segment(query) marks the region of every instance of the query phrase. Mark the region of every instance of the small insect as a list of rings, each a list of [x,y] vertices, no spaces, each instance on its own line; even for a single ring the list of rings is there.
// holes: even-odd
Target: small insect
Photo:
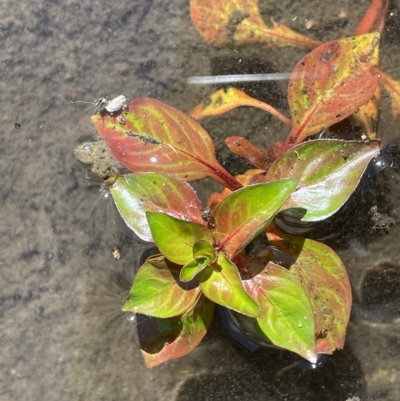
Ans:
[[[110,113],[125,109],[127,100],[125,96],[124,95],[120,95],[107,102],[107,104],[105,106],[105,110]]]
[[[15,125],[15,129],[20,129],[21,128],[21,124],[16,122]]]
[[[119,123],[120,124],[124,125],[126,124],[126,120],[121,116],[119,116],[118,115],[117,120]]]
[[[211,211],[210,207],[206,207],[201,209],[201,216],[203,220],[208,221],[211,215]]]
[[[104,97],[94,100],[93,102],[79,101],[69,102],[72,103],[82,103],[89,104],[93,105],[89,107],[84,111],[91,109],[89,108],[95,107],[96,111],[95,113],[100,113],[105,111],[111,114],[117,111],[125,109],[127,100],[124,95],[120,95],[110,100]]]
[[[119,260],[121,259],[121,255],[118,249],[117,248],[113,248],[112,250],[112,254],[115,259]]]

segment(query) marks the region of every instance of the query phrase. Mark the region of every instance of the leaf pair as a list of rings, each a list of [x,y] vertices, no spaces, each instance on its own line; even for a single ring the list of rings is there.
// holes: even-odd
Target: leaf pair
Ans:
[[[297,179],[285,179],[257,185],[252,185],[233,192],[225,198],[214,208],[210,217],[214,223],[210,229],[204,225],[193,222],[180,220],[163,213],[148,213],[147,218],[154,240],[165,257],[175,263],[185,265],[193,260],[193,248],[198,241],[204,241],[212,245],[231,259],[261,232],[271,221],[277,211],[295,189],[297,184]]]
[[[296,191],[292,192],[280,210],[291,216],[304,221],[318,221],[328,218],[340,209],[357,187],[370,161],[380,153],[380,143],[376,141],[365,142],[361,141],[313,140],[294,146],[280,157],[275,160],[269,168],[267,173],[260,173],[260,170],[249,171],[248,182],[266,182],[287,179],[294,179],[298,180]],[[220,199],[229,194],[229,190],[225,190],[219,195],[214,195],[212,199]],[[247,185],[245,181],[239,178],[243,185]]]

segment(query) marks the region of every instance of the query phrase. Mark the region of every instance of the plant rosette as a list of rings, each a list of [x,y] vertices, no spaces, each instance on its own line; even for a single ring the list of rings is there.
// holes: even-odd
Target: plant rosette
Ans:
[[[226,308],[244,330],[262,342],[294,352],[315,365],[321,354],[330,354],[343,347],[351,308],[351,288],[345,268],[336,253],[329,247],[316,241],[283,233],[273,224],[277,213],[307,223],[322,221],[335,214],[347,201],[358,185],[370,161],[378,156],[381,146],[379,141],[305,140],[356,112],[375,95],[378,79],[375,67],[378,62],[379,34],[373,33],[333,41],[319,46],[318,42],[307,42],[311,47],[318,46],[298,63],[289,82],[288,97],[292,119],[282,118],[292,129],[285,142],[276,143],[265,153],[240,136],[228,138],[226,142],[231,151],[244,157],[259,169],[248,171],[242,176],[234,177],[217,162],[213,143],[207,132],[194,120],[178,110],[154,99],[142,98],[132,101],[116,114],[103,111],[92,116],[92,120],[104,142],[118,162],[132,173],[109,178],[109,191],[123,219],[141,240],[155,243],[160,252],[160,256],[148,258],[138,270],[123,311],[148,316],[147,323],[138,325],[139,340],[146,366],[152,367],[166,361],[186,355],[200,343],[210,326],[216,305]],[[207,214],[189,181],[210,178],[224,185],[224,191],[211,197]],[[260,105],[236,91],[228,90],[219,100],[208,104],[211,108],[223,106],[215,115],[241,105]],[[257,237],[265,234],[272,248],[287,256],[283,262],[272,252],[250,255],[246,249]],[[267,30],[267,38],[276,30]]]

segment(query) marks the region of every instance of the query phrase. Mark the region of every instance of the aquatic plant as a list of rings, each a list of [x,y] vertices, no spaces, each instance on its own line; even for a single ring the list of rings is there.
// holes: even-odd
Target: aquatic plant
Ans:
[[[146,366],[150,367],[187,354],[197,346],[206,334],[213,317],[216,304],[230,309],[243,330],[261,341],[297,353],[314,364],[320,354],[330,354],[343,347],[352,303],[350,283],[343,263],[331,248],[320,242],[282,232],[274,222],[276,216],[289,216],[304,222],[323,221],[337,212],[356,189],[370,161],[380,153],[380,144],[371,130],[357,140],[340,140],[314,139],[313,136],[354,114],[359,121],[370,121],[377,111],[370,103],[376,96],[380,74],[378,68],[379,33],[358,32],[356,36],[322,44],[293,34],[287,28],[274,23],[272,28],[260,28],[261,19],[255,16],[257,2],[248,0],[217,2],[228,7],[228,18],[223,18],[229,29],[220,29],[222,21],[212,22],[212,29],[206,26],[213,20],[203,15],[216,2],[195,0],[191,2],[192,18],[205,39],[216,45],[272,44],[277,47],[287,44],[315,48],[296,64],[288,87],[289,119],[270,106],[263,104],[234,88],[218,91],[191,112],[194,117],[220,114],[243,104],[267,109],[292,128],[286,140],[275,144],[265,153],[240,136],[228,138],[226,142],[230,150],[245,158],[257,168],[235,178],[217,162],[212,139],[199,123],[180,111],[155,99],[143,98],[134,100],[123,109],[112,113],[104,109],[91,117],[96,129],[116,159],[132,173],[114,174],[107,178],[109,190],[122,217],[140,239],[155,243],[160,253],[147,259],[137,273],[123,310],[149,316],[146,334],[143,325],[138,326],[140,343]],[[221,193],[212,195],[207,206],[202,204],[189,181],[211,178],[226,187]],[[248,249],[262,235],[269,242],[254,253]]]

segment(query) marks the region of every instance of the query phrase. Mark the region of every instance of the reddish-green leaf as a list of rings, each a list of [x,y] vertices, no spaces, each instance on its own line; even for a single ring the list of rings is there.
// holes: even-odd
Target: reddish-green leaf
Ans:
[[[289,136],[288,141],[297,143],[301,142],[307,137],[320,131],[349,116],[372,97],[377,87],[378,75],[374,67],[378,64],[379,32],[332,41],[319,47],[308,54],[296,65],[289,83],[288,92],[288,99],[294,126]]]
[[[198,119],[210,116],[214,116],[222,114],[242,106],[247,106],[259,108],[273,115],[279,119],[284,123],[290,126],[292,125],[290,120],[273,107],[266,103],[260,101],[249,96],[241,90],[234,88],[224,88],[226,89],[221,89],[213,93],[204,101],[193,109],[190,114],[193,118]]]
[[[140,98],[131,102],[120,115],[103,113],[92,116],[92,120],[101,137],[102,136],[114,155],[125,167],[134,172],[151,172],[168,174],[178,176],[186,180],[192,180],[210,177],[233,189],[241,188],[237,182],[217,161],[215,157],[215,150],[211,139],[207,133],[197,122],[178,110],[155,99]]]
[[[208,265],[216,261],[217,255],[215,251],[213,246],[208,242],[203,240],[199,240],[194,244],[193,251],[193,260],[184,266],[181,270],[180,275],[180,279],[185,282],[190,281]]]
[[[144,241],[153,241],[146,217],[146,212],[158,212],[162,211],[171,215],[177,218],[187,220],[201,224],[203,221],[201,217],[201,203],[192,187],[186,181],[173,177],[160,174],[146,173],[139,173],[119,176],[115,182],[110,188],[110,192],[121,215],[128,226]]]
[[[334,350],[343,348],[346,334],[346,330],[350,315],[352,301],[351,288],[345,267],[336,253],[326,245],[313,240],[284,234],[273,228],[268,234],[268,238],[273,245],[296,258],[296,262],[292,265],[290,272],[296,277],[308,294],[314,316],[316,340],[316,353],[332,354]]]
[[[193,260],[193,248],[196,242],[200,240],[213,244],[214,240],[210,230],[203,225],[182,220],[173,217],[167,214],[159,212],[147,212],[146,214],[148,223],[154,240],[161,253],[169,260],[180,265],[184,265]]]
[[[258,0],[191,0],[190,5],[191,17],[195,26],[205,41],[217,46],[242,46],[246,44],[262,44],[269,47],[275,47],[291,46],[309,48],[314,48],[321,43],[299,34],[295,32],[283,25],[279,25],[271,19],[272,23],[270,27],[266,26],[259,13],[258,6]]]
[[[241,156],[246,159],[255,166],[260,169],[266,169],[266,167],[270,165],[270,161],[267,155],[258,148],[251,144],[246,138],[238,136],[233,136],[235,137],[230,137],[225,140],[226,145],[227,145],[231,152]]]
[[[147,262],[142,265],[135,277],[134,282],[129,294],[128,298],[123,307],[123,311],[127,311],[144,314],[155,317],[166,318],[182,315],[190,309],[200,294],[200,287],[191,285],[184,283],[179,280],[179,267],[175,265],[169,264],[164,260],[157,262]]]
[[[395,80],[388,75],[381,71],[379,73],[379,81],[390,96],[392,104],[392,114],[394,119],[397,119],[400,113],[400,81]]]
[[[149,318],[138,325],[138,335],[145,363],[148,368],[156,366],[166,361],[184,356],[193,350],[201,341],[207,332],[213,317],[215,304],[202,295],[194,308],[182,316],[168,319]]]
[[[243,281],[244,288],[256,301],[261,308],[261,312],[257,319],[258,326],[261,330],[274,345],[284,348],[297,353],[308,360],[314,363],[316,362],[316,356],[314,332],[314,323],[312,309],[307,294],[295,277],[286,269],[276,264],[269,262],[265,269],[251,278]]]
[[[265,178],[266,181],[274,181],[279,179],[294,178],[298,179],[298,189],[291,194],[281,209],[295,217],[300,218],[304,221],[316,221],[325,219],[335,213],[347,200],[357,186],[369,162],[380,153],[380,143],[376,141],[365,142],[357,141],[315,140],[300,144],[290,149],[272,164]]]
[[[226,254],[228,258],[232,258],[263,230],[270,222],[280,207],[297,186],[297,180],[290,179],[271,182],[267,184],[251,185],[234,192],[222,200],[214,209],[212,215],[216,225],[214,229],[214,237],[221,250]]]
[[[215,264],[207,266],[198,276],[201,288],[205,296],[216,303],[251,317],[258,317],[260,310],[257,304],[246,292],[243,287],[238,270],[234,263],[227,258],[221,251]]]

